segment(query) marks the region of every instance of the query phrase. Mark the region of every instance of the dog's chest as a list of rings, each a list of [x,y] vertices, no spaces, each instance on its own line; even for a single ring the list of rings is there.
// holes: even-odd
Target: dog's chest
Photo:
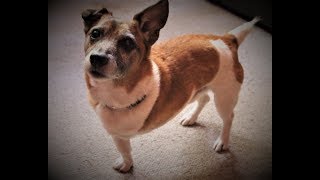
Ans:
[[[97,106],[95,110],[102,122],[104,127],[107,131],[109,134],[123,137],[127,137],[134,136],[143,125],[145,120],[147,117],[152,107],[151,105],[150,107],[150,102],[146,100],[140,104],[135,108],[131,110],[130,109],[118,110],[111,110],[104,107],[100,105]]]
[[[159,87],[160,79],[157,66],[153,62],[153,72],[152,76],[145,78],[139,82],[132,92],[128,93],[125,89],[105,86],[101,86],[97,85],[91,89],[90,93],[93,98],[98,101],[98,105],[95,108],[96,113],[100,118],[102,122],[104,127],[110,135],[115,135],[124,137],[128,137],[136,135],[141,127],[142,127],[150,112],[153,107],[156,100],[159,94]],[[126,108],[140,99],[145,95],[146,95],[143,101],[134,107],[132,108]],[[114,107],[115,109],[109,108]]]

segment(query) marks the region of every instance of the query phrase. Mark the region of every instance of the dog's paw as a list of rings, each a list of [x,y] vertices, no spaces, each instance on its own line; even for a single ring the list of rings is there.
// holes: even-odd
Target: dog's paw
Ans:
[[[184,117],[180,122],[181,125],[186,126],[190,126],[194,124],[195,124],[196,120],[196,117],[190,116],[192,117]]]
[[[228,142],[222,140],[220,136],[215,142],[214,145],[214,150],[217,152],[221,152],[225,150],[228,150],[229,146],[228,148]]]
[[[113,169],[114,169],[122,173],[126,173],[127,172],[133,167],[133,163],[131,162],[125,162],[121,159],[123,158],[118,158],[120,159],[117,159],[113,167]]]

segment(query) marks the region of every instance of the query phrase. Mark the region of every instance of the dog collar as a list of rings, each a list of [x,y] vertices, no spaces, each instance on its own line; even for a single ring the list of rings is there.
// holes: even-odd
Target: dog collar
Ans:
[[[116,110],[123,110],[128,109],[130,110],[137,106],[142,102],[145,100],[146,96],[147,95],[143,95],[143,96],[134,103],[133,103],[126,107],[118,108],[119,107],[105,105],[105,107],[109,108],[107,109]]]

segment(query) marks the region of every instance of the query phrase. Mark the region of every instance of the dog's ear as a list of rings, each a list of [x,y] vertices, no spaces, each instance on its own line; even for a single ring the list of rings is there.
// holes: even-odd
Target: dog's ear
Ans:
[[[84,11],[83,11],[81,15],[84,22],[84,31],[86,34],[88,30],[100,19],[102,15],[108,15],[112,16],[112,13],[105,8],[102,8],[97,10],[95,9],[88,9]]]
[[[140,29],[143,34],[145,40],[150,46],[156,42],[158,40],[159,34],[160,29],[163,28],[166,23],[168,17],[169,9],[169,5],[168,0],[160,0],[159,2],[147,8],[141,12],[135,15],[133,19],[137,21]]]

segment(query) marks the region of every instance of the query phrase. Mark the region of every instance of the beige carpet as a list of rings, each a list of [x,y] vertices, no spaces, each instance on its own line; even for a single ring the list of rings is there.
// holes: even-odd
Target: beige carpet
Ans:
[[[99,1],[80,1],[49,4],[48,25],[49,54],[48,59],[48,168],[50,177],[69,180],[78,179],[96,179],[100,180],[111,179],[272,179],[272,40],[272,36],[259,28],[255,28],[240,47],[239,52],[240,60],[245,70],[245,78],[238,104],[235,110],[235,117],[231,133],[230,152],[219,154],[213,150],[213,144],[221,129],[222,122],[218,116],[212,99],[200,115],[197,126],[188,128],[180,126],[178,117],[153,132],[137,137],[132,140],[134,168],[130,174],[120,174],[113,170],[111,166],[118,155],[110,137],[104,131],[99,120],[87,103],[82,68],[82,62],[84,58],[83,47],[84,38],[81,15],[81,11],[86,8],[99,5]],[[228,31],[244,22],[241,18],[237,17],[222,9],[211,4],[204,0],[171,0],[169,18],[167,24],[160,34],[160,41],[179,35],[190,33],[222,33]],[[129,19],[136,13],[157,0],[134,0],[104,0],[103,4],[117,16],[124,19]]]

